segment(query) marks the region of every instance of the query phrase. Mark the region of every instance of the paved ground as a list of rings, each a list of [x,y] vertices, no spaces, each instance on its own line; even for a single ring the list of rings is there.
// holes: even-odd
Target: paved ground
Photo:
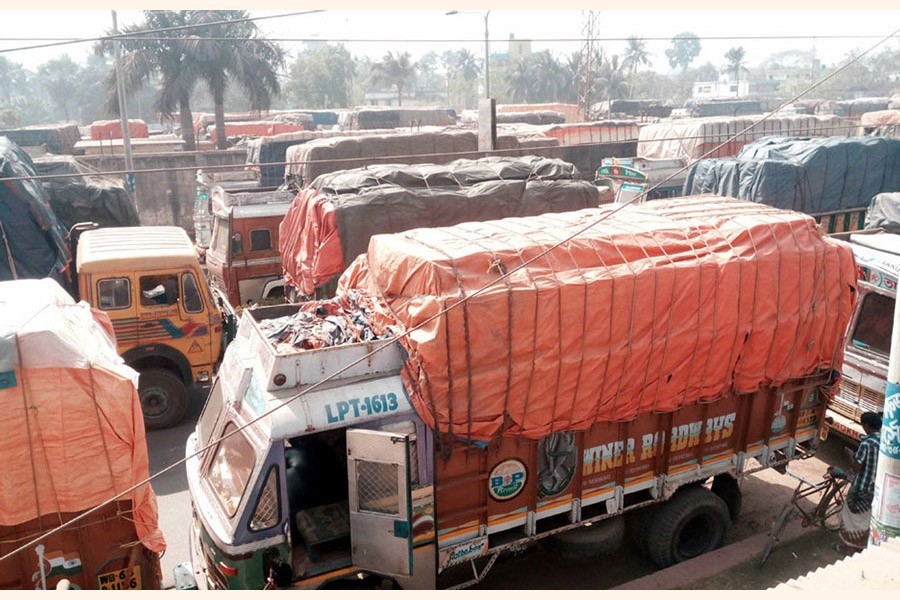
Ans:
[[[702,570],[683,563],[680,571],[650,579],[646,576],[661,572],[647,559],[638,556],[628,540],[616,555],[602,559],[564,560],[539,546],[529,554],[496,564],[479,589],[608,589],[634,582],[643,585],[642,589],[764,589],[835,561],[840,557],[830,547],[836,534],[812,533],[791,541],[788,537],[808,532],[789,527],[785,541],[776,548],[765,567],[758,569],[752,559],[761,550],[765,535],[776,515],[788,500],[796,485],[796,480],[767,469],[745,478],[742,488],[744,496],[742,516],[731,528],[726,539],[726,547],[720,550],[728,561],[710,561],[709,555],[695,559],[707,565],[719,565],[726,569],[703,579],[695,579]],[[162,561],[165,587],[173,586],[172,572],[175,565],[189,560],[188,537],[191,516],[190,501],[184,468],[177,467],[154,481],[153,486],[159,500],[161,525],[168,547]],[[199,416],[206,395],[194,390],[191,395],[191,408],[185,420],[175,429],[148,432],[151,474],[184,458],[185,443]],[[818,479],[829,465],[848,466],[840,451],[841,443],[834,436],[822,444],[816,458],[791,463],[791,471],[811,480]]]

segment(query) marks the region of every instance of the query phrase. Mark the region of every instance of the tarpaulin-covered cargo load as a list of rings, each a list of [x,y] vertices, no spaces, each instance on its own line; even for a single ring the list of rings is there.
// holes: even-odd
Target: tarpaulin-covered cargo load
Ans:
[[[453,435],[486,440],[500,433],[538,439],[551,432],[586,429],[595,423],[628,420],[647,412],[666,412],[734,392],[747,393],[840,365],[843,336],[855,302],[855,266],[850,246],[821,234],[811,217],[754,203],[704,196],[630,206],[615,213],[611,207],[373,236],[368,249],[341,280],[340,292],[353,288],[379,296],[386,306],[385,319],[409,329],[425,324],[402,341],[410,355],[404,377],[416,410],[429,425]],[[530,264],[501,281],[497,278],[533,259]],[[464,298],[465,304],[439,314]]]
[[[63,228],[67,231],[75,224],[81,222],[92,221],[103,227],[113,227],[136,226],[140,224],[134,201],[122,181],[100,176],[86,176],[77,178],[65,178],[44,180],[43,185],[47,191],[52,209]]]
[[[584,178],[592,179],[594,173],[604,158],[619,156],[631,156],[635,154],[639,132],[639,126],[635,121],[625,120],[608,120],[588,123],[575,123],[533,127],[519,127],[516,134],[521,135],[526,132],[532,131],[558,140],[563,160],[575,164]],[[513,131],[504,127],[503,132]]]
[[[900,192],[896,193],[884,193],[876,195],[873,199],[866,216],[865,229],[881,228],[890,233],[900,234]]]
[[[277,187],[285,182],[285,167],[284,163],[287,157],[288,148],[306,143],[310,140],[331,137],[345,137],[353,135],[353,132],[345,131],[303,131],[291,133],[286,133],[254,139],[247,143],[247,157],[246,164],[259,171],[259,187]],[[357,135],[371,135],[393,133],[393,130],[381,130],[359,131]]]
[[[237,121],[225,123],[225,132],[226,138],[237,136],[253,136],[258,137],[269,136],[287,133],[294,133],[306,130],[305,126],[300,123],[268,121]],[[206,133],[213,142],[217,142],[217,135],[215,125],[208,125]]]
[[[301,294],[312,295],[315,289],[337,277],[355,257],[365,252],[371,235],[392,233],[414,228],[452,225],[463,222],[568,211],[598,206],[601,199],[598,188],[585,181],[576,180],[578,173],[574,167],[557,159],[488,157],[480,160],[460,160],[447,165],[383,165],[322,176],[298,194],[281,223],[279,238],[286,285],[293,285]]]
[[[4,136],[22,148],[44,146],[50,152],[56,154],[73,154],[75,145],[81,138],[78,126],[73,124],[65,125],[37,125],[14,129],[0,130],[0,136]]]
[[[860,118],[862,114],[869,112],[887,110],[889,107],[890,98],[885,97],[879,98],[861,98],[850,100],[837,101],[832,104],[831,109],[834,114],[839,116],[851,118]]]
[[[444,108],[373,108],[354,111],[350,118],[358,128],[363,130],[417,126],[447,126],[455,123],[455,113],[452,109]]]
[[[90,126],[91,140],[123,139],[122,131],[121,120],[102,120],[93,122]],[[128,119],[128,127],[131,138],[145,138],[149,137],[149,132],[147,124],[142,119]]]
[[[637,156],[659,159],[686,159],[714,158],[735,156],[744,145],[766,136],[828,136],[851,135],[855,133],[855,128],[850,121],[831,115],[794,115],[771,117],[762,122],[763,115],[739,118],[719,117],[665,121],[641,127],[637,147]],[[732,138],[749,127],[748,131]]]
[[[552,111],[562,113],[566,121],[571,123],[581,121],[583,118],[580,107],[576,104],[556,103],[542,103],[538,104],[497,104],[495,113],[499,114],[523,112],[546,111]]]
[[[684,107],[692,117],[715,117],[722,116],[733,117],[758,114],[764,111],[762,103],[758,100],[694,100],[690,99],[685,102]]]
[[[283,122],[288,121],[312,126],[313,118],[307,111],[297,110],[271,110],[267,111],[229,112],[224,114],[224,122],[245,121],[257,121],[263,119],[274,120],[276,116]],[[193,124],[195,132],[199,132],[203,131],[210,125],[215,124],[215,115],[208,113],[193,113]]]
[[[19,178],[6,181],[0,188],[0,277],[0,281],[13,279],[50,277],[66,285],[68,278],[65,271],[70,261],[70,254],[65,239],[66,234],[53,212],[47,192],[38,180],[28,178],[35,175],[34,166],[27,154],[6,138],[0,137],[0,177]]]
[[[530,111],[528,112],[519,112],[501,113],[496,115],[496,122],[506,124],[521,123],[534,125],[561,124],[566,122],[565,115],[562,113],[554,111]]]
[[[388,164],[401,162],[411,164],[424,161],[441,164],[462,158],[478,158],[477,133],[470,131],[448,131],[444,132],[421,132],[353,137],[347,136],[310,141],[297,147],[290,147],[286,153],[285,183],[298,189],[307,185],[320,175],[340,170],[358,168],[373,164]],[[559,156],[558,143],[555,139],[531,135],[521,137],[497,135],[497,148],[501,150],[514,150],[505,155],[516,155],[535,154],[554,157]]]
[[[884,110],[882,111],[868,112],[863,114],[860,119],[861,135],[900,138],[900,110]]]
[[[4,432],[0,439],[0,462],[4,467],[0,491],[0,526],[13,526],[42,517],[50,517],[44,525],[56,526],[58,513],[78,513],[99,505],[149,477],[148,455],[142,412],[136,386],[139,375],[118,356],[111,324],[104,313],[94,311],[85,303],[76,303],[55,282],[44,279],[0,283],[0,423]],[[148,483],[122,497],[131,502],[131,509],[124,516],[133,521],[137,536],[147,549],[160,553],[166,546],[159,527],[156,496]]]
[[[878,193],[900,191],[900,140],[881,138],[854,138],[832,137],[828,138],[769,138],[744,146],[737,159],[765,159],[802,165],[808,194],[804,200],[802,210],[815,214],[819,213],[866,207]],[[755,195],[741,197],[767,203],[765,196]]]

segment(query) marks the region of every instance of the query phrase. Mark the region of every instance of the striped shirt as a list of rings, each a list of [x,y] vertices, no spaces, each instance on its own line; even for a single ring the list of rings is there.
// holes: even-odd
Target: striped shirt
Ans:
[[[870,510],[874,494],[874,487],[880,442],[880,434],[863,435],[859,448],[854,457],[860,468],[854,479],[847,501],[851,511],[858,514]]]

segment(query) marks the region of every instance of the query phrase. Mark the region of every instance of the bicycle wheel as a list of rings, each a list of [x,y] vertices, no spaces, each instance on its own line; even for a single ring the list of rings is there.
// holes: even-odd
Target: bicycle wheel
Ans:
[[[760,567],[764,565],[768,558],[775,544],[779,539],[792,515],[795,509],[794,504],[787,504],[783,509],[774,522],[772,527],[769,533],[767,542],[759,563]]]
[[[817,519],[824,530],[831,532],[838,531],[841,527],[842,497],[837,494],[840,490],[839,485],[835,483],[826,493],[820,501],[815,513]]]

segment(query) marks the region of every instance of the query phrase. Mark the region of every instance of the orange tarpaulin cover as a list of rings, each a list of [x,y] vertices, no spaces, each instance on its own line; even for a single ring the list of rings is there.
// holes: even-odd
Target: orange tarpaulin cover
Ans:
[[[125,365],[116,352],[116,344],[103,317],[98,320],[86,303],[76,304],[56,282],[47,279],[0,282],[0,431],[0,464],[4,465],[0,485],[0,525],[13,526],[47,515],[88,510],[149,477],[148,455],[142,412],[136,388],[137,373]],[[156,496],[148,483],[122,498],[132,502],[133,514],[125,515],[134,521],[137,535],[146,548],[159,552],[166,548],[159,526]]]
[[[357,288],[380,296],[396,323],[413,328],[465,297],[468,301],[431,321],[404,340],[411,357],[404,376],[417,413],[439,431],[484,440],[502,432],[537,439],[553,431],[583,430],[600,421],[629,420],[646,411],[666,412],[734,391],[747,392],[840,365],[843,336],[855,299],[855,263],[848,245],[824,236],[810,216],[752,203],[702,195],[626,208],[613,215],[611,207],[373,236],[364,262],[352,265],[341,281],[342,289]],[[531,259],[536,261],[501,281],[497,278]]]

